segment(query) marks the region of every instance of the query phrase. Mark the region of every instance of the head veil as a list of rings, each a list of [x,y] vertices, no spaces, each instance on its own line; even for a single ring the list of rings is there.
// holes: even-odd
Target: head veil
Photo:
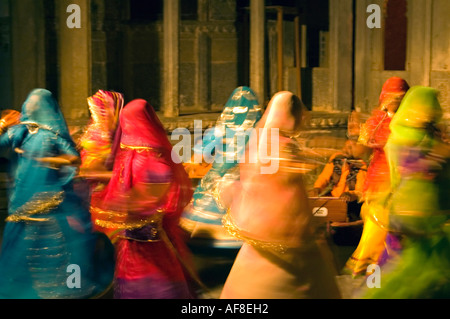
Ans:
[[[115,202],[134,187],[134,180],[138,179],[152,170],[152,166],[156,162],[163,163],[170,167],[171,184],[170,189],[164,198],[163,208],[167,215],[179,215],[184,207],[188,204],[192,196],[191,183],[182,165],[174,162],[171,156],[176,156],[172,151],[172,146],[167,136],[166,132],[155,111],[147,101],[140,99],[136,99],[127,104],[120,113],[119,125],[116,135],[116,150],[114,166],[112,177],[107,187],[101,194],[94,196],[92,207],[108,205],[113,208]],[[133,199],[144,202],[155,194],[147,194],[148,198]],[[137,161],[144,165],[133,165]],[[148,210],[152,212],[152,205],[149,205]]]
[[[45,130],[54,134],[55,138],[63,139],[66,146],[66,151],[73,155],[79,155],[75,148],[75,144],[69,132],[68,126],[57,102],[52,93],[45,89],[38,88],[31,91],[23,104],[21,112],[20,121],[19,125],[11,128],[13,131],[12,149],[21,149],[26,137],[30,134],[36,134],[41,130]],[[73,166],[64,166],[59,169],[59,182],[54,184],[65,185],[71,182],[77,171],[77,168]],[[32,156],[36,158],[47,157],[53,152],[53,143],[44,143],[44,145],[33,144],[32,149]],[[23,156],[29,156],[30,150],[29,148]]]
[[[58,103],[50,91],[43,89],[34,89],[28,96],[24,103],[23,103],[21,115],[21,124],[25,124],[38,126],[40,128],[46,129],[58,135],[73,145],[75,145],[71,137],[64,117],[59,107]]]
[[[293,137],[298,135],[302,127],[306,111],[300,99],[289,91],[283,91],[274,95],[269,104],[255,132],[250,141],[246,153],[246,160],[240,164],[240,182],[236,184],[235,194],[228,213],[224,219],[224,224],[230,233],[243,240],[253,244],[271,248],[284,247],[296,247],[300,242],[311,217],[308,206],[307,196],[300,175],[281,168],[275,172],[264,175],[261,170],[262,163],[259,155],[261,147],[266,147],[265,143],[278,143],[280,155],[271,159],[281,161],[290,156],[290,144],[294,142]],[[260,129],[279,129],[278,139],[270,141],[259,136]],[[258,152],[252,152],[252,143],[257,143]]]
[[[440,104],[437,97],[437,90],[431,87],[415,86],[406,94],[396,114],[390,124],[391,134],[391,142],[402,143],[407,143],[407,145],[416,145],[421,142],[422,142],[425,137],[432,137],[432,132],[430,130],[432,126],[440,122],[443,114]]]
[[[387,79],[382,88],[379,99],[379,108],[382,110],[386,110],[388,103],[396,103],[398,108],[398,106],[409,89],[409,85],[405,79],[398,77],[392,77]]]
[[[90,168],[97,167],[98,163],[106,168],[112,169],[113,158],[111,157],[112,145],[119,119],[119,115],[124,103],[123,95],[121,93],[99,90],[97,93],[87,99],[92,119],[85,132],[80,139],[79,143],[82,149],[81,153],[82,159],[82,164],[81,168]]]

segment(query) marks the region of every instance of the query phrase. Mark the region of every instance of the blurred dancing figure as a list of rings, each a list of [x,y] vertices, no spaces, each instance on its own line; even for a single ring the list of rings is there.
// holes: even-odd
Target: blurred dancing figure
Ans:
[[[57,102],[49,91],[42,89],[34,89],[23,104],[20,124],[8,128],[0,138],[0,146],[9,148],[15,151],[16,155],[12,160],[16,162],[13,174],[14,184],[10,193],[9,209],[0,258],[0,298],[22,298],[29,299],[46,298],[88,298],[97,296],[105,291],[112,283],[114,268],[114,250],[106,235],[93,232],[89,211],[85,209],[80,198],[73,192],[73,180],[80,160]],[[79,284],[76,279],[70,284],[71,269],[79,269]]]
[[[89,123],[78,141],[78,146],[81,157],[81,164],[75,185],[75,189],[78,194],[85,199],[89,209],[90,200],[92,192],[102,190],[109,181],[111,176],[114,159],[115,150],[113,150],[113,143],[119,120],[119,115],[124,103],[123,95],[120,93],[100,90],[92,96],[87,98],[91,119]]]
[[[391,232],[401,235],[402,251],[396,258],[392,258],[384,267],[380,288],[369,292],[368,296],[374,298],[399,298],[403,299],[416,298],[450,298],[450,237],[449,220],[450,202],[448,198],[450,191],[450,145],[444,142],[438,128],[442,117],[442,111],[434,88],[418,86],[410,89],[390,125],[391,134],[385,147],[391,174],[391,191],[385,201],[389,216],[373,216],[374,219]]]
[[[243,86],[235,89],[229,98],[221,115],[216,124],[214,138],[209,141],[210,146],[204,145],[207,150],[214,150],[214,161],[212,166],[200,182],[194,193],[192,203],[187,208],[181,220],[183,228],[187,230],[194,237],[204,239],[207,245],[220,248],[239,248],[242,243],[234,238],[230,238],[229,234],[224,230],[221,221],[226,212],[224,208],[219,206],[216,200],[215,190],[217,181],[238,164],[238,160],[245,150],[249,138],[249,134],[261,117],[261,111],[256,94],[248,87]]]
[[[348,203],[354,203],[348,213],[349,221],[355,221],[360,219],[360,206],[359,202],[362,196],[363,185],[365,181],[367,168],[365,163],[362,159],[355,157],[354,150],[356,142],[349,139],[346,142],[342,151],[337,152],[331,156],[328,162],[318,177],[311,192],[310,196],[323,196],[340,197],[345,198]]]
[[[363,204],[361,208],[361,216],[364,221],[364,226],[362,235],[359,243],[355,251],[347,262],[344,271],[348,271],[354,276],[365,275],[367,267],[371,264],[377,264],[381,256],[385,249],[386,231],[367,217],[370,210],[379,208],[378,202],[380,198],[385,192],[389,190],[390,184],[389,168],[384,151],[384,147],[390,133],[389,125],[392,119],[409,87],[406,81],[398,77],[392,77],[387,80],[383,86],[379,101],[379,106],[361,128],[360,136],[358,142],[363,145],[372,152],[363,190]]]
[[[192,148],[193,154],[190,161],[183,164],[185,169],[188,174],[189,178],[194,180],[203,178],[210,169],[211,169],[213,161],[208,158],[213,158],[215,152],[215,148],[214,144],[215,140],[215,127],[212,128],[207,129],[204,134],[194,140],[194,147]]]
[[[327,229],[334,242],[339,245],[357,245],[360,239],[362,233],[363,223],[360,214],[362,203],[362,192],[366,176],[367,166],[363,159],[355,157],[356,141],[352,139],[348,139],[345,144],[343,149],[332,155],[314,184],[314,188],[308,193],[312,197],[328,197],[341,198],[346,201],[347,209],[347,217],[346,221],[332,221],[327,225]]]
[[[303,184],[301,171],[296,169],[296,163],[299,147],[295,139],[301,129],[302,119],[305,115],[306,110],[298,97],[289,92],[284,91],[275,94],[250,140],[244,161],[240,165],[240,180],[232,184],[221,192],[223,202],[230,207],[223,221],[225,226],[230,233],[244,241],[232,267],[221,294],[222,299],[246,299],[339,298],[340,294],[336,285],[333,272],[330,268],[331,262],[325,258],[314,237],[311,222],[312,215],[308,201],[307,193]],[[279,165],[275,173],[261,170],[270,166],[275,162]],[[270,151],[278,148],[279,152],[274,153]],[[272,131],[276,133],[275,138],[271,137]]]
[[[108,160],[111,154],[113,141],[119,119],[119,115],[124,103],[124,99],[121,93],[99,90],[97,93],[87,99],[92,119],[83,135],[80,139],[79,144],[82,149],[80,152],[82,163],[80,167],[80,171],[105,171],[113,168],[108,166]]]
[[[189,281],[195,276],[191,262],[190,252],[184,242],[179,224],[180,215],[192,196],[191,183],[182,165],[172,161],[172,148],[165,131],[153,108],[144,100],[138,99],[130,102],[123,109],[120,115],[119,132],[115,141],[115,160],[111,180],[103,191],[92,194],[91,212],[97,226],[104,230],[115,244],[116,250],[115,298],[162,299],[194,298]]]

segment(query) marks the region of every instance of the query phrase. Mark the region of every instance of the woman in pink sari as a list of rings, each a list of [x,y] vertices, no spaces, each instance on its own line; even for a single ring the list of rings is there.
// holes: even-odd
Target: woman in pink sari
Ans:
[[[322,245],[316,241],[307,194],[303,181],[302,171],[294,165],[299,162],[299,146],[295,138],[300,133],[302,121],[305,117],[305,110],[299,98],[290,92],[284,91],[276,94],[271,100],[254,134],[250,139],[245,159],[240,165],[240,180],[223,188],[220,193],[222,201],[229,209],[223,220],[224,225],[231,234],[244,241],[222,290],[220,299],[295,299],[318,298],[339,298],[340,294],[334,278],[334,274]],[[277,163],[278,169],[271,171],[263,169]]]
[[[130,102],[123,109],[120,115],[120,122],[113,150],[115,158],[111,180],[103,191],[92,194],[91,211],[96,226],[108,234],[115,245],[116,249],[115,298],[152,299],[189,298],[193,297],[189,282],[193,273],[188,249],[184,242],[179,225],[179,218],[184,208],[189,202],[192,196],[191,183],[181,164],[175,164],[172,158],[172,148],[165,131],[154,110],[145,100],[138,99]]]

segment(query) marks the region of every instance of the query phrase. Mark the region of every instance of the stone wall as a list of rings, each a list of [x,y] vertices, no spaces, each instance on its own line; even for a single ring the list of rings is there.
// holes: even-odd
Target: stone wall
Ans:
[[[236,14],[235,1],[209,1],[202,6],[204,11],[199,21],[181,20],[180,25],[179,79],[180,85],[179,103],[181,112],[186,113],[205,110],[221,109],[231,93],[238,84],[238,49],[237,32],[235,24]],[[157,110],[162,110],[164,93],[163,82],[163,25],[162,20],[150,23],[123,23],[123,90],[127,99],[142,98],[149,100]]]
[[[440,90],[440,101],[445,113],[446,119],[450,119],[450,40],[448,36],[450,32],[450,21],[446,13],[450,12],[450,2],[445,0],[407,0],[407,53],[405,70],[393,71],[384,70],[383,51],[384,29],[369,29],[366,24],[367,15],[365,10],[369,4],[374,3],[383,7],[383,0],[363,0],[357,2],[356,8],[357,12],[355,50],[355,106],[358,110],[369,111],[376,107],[381,88],[385,80],[392,76],[399,76],[405,78],[411,86],[416,85],[432,86]]]
[[[128,1],[112,0],[80,0],[74,1],[36,0],[1,0],[2,8],[9,3],[8,14],[2,13],[0,24],[3,49],[9,44],[11,63],[11,79],[2,72],[2,81],[9,84],[10,98],[2,97],[2,102],[18,109],[29,91],[36,87],[46,87],[57,95],[70,124],[80,123],[88,117],[86,97],[101,89],[115,90],[124,93],[127,101],[136,98],[146,98],[158,111],[164,108],[163,27],[161,20],[148,23],[138,23],[127,18]],[[444,13],[450,11],[450,2],[446,0],[407,0],[408,37],[406,69],[397,71],[385,71],[383,63],[383,29],[369,29],[366,24],[368,5],[375,3],[383,7],[384,0],[357,0],[353,9],[351,0],[334,0],[329,3],[329,30],[324,30],[324,43],[319,67],[304,65],[302,82],[305,102],[313,111],[348,112],[353,108],[363,112],[370,112],[376,105],[382,84],[388,77],[396,75],[406,78],[412,85],[427,85],[435,87],[441,91],[440,97],[446,118],[450,119],[450,39],[450,21]],[[197,20],[181,20],[180,27],[179,101],[182,114],[220,111],[234,88],[240,85],[249,85],[249,23],[240,14],[236,0],[198,0]],[[284,88],[296,92],[292,21],[286,21],[284,29],[283,53],[284,71]],[[267,72],[268,98],[277,91],[276,48],[277,36],[273,18],[267,20]],[[66,7],[69,2],[81,4],[84,22],[82,30],[69,30],[65,25]],[[302,58],[306,49],[307,39],[303,39]],[[355,53],[353,65],[349,64],[352,60],[352,47]],[[352,30],[355,34],[354,47],[352,41]],[[5,36],[9,28],[11,37]]]
[[[13,107],[12,98],[11,68],[11,52],[10,23],[9,4],[9,0],[0,0],[0,71],[0,110]]]

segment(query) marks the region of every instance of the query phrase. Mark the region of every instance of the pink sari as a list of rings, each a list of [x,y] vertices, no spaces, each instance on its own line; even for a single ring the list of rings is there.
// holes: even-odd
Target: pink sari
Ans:
[[[301,174],[293,164],[299,159],[295,155],[299,153],[298,145],[295,141],[295,136],[299,134],[304,113],[301,101],[290,92],[279,92],[272,99],[257,128],[280,130],[277,139],[265,139],[265,134],[258,130],[250,140],[246,160],[240,164],[240,180],[233,185],[223,191],[224,199],[230,198],[229,205],[230,209],[224,219],[224,225],[231,234],[244,241],[224,286],[220,298],[225,299],[278,299],[339,298],[340,296],[326,252],[314,236],[314,228],[311,223],[312,215]],[[259,152],[263,148],[273,146],[278,143],[279,153],[272,157],[271,161],[278,161],[279,169],[271,174],[262,173],[261,168],[268,165],[263,151]],[[257,143],[258,152],[250,152],[253,143]]]
[[[92,196],[91,209],[92,217],[97,228],[107,234],[116,245],[115,298],[150,298],[163,299],[192,297],[189,284],[192,271],[189,251],[183,239],[179,224],[180,215],[192,196],[191,183],[181,164],[175,164],[172,158],[172,147],[162,125],[152,107],[144,100],[134,100],[123,109],[120,116],[120,124],[113,149],[115,157],[112,177],[108,185],[103,191]]]

